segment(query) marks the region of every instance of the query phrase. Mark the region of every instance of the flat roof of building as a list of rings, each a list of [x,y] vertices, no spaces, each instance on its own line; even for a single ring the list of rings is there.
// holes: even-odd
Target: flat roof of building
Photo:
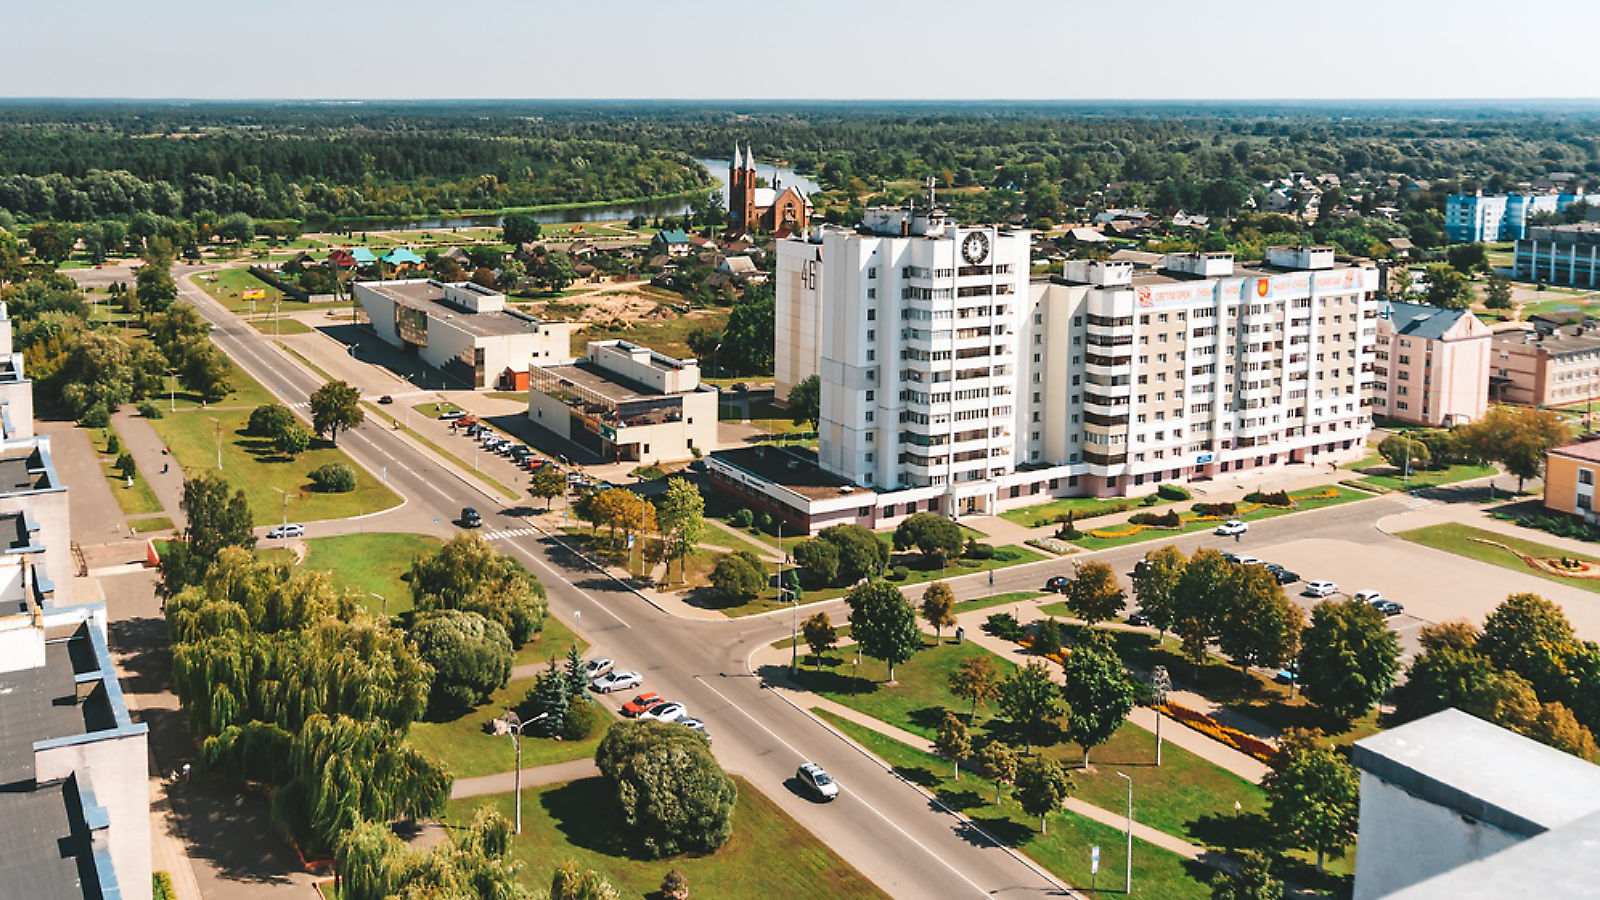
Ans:
[[[1509,833],[1529,837],[1566,824],[1600,810],[1600,767],[1457,710],[1449,709],[1355,742],[1352,758],[1356,766],[1420,799],[1488,823]]]
[[[683,395],[697,391],[707,391],[715,389],[707,385],[697,385],[693,391],[670,393],[659,392],[634,380],[581,359],[575,364],[545,367],[541,369],[609,401],[615,403]]]
[[[760,479],[786,488],[811,500],[822,500],[854,495],[870,498],[875,492],[854,485],[847,480],[820,469],[815,452],[805,448],[788,448],[769,445],[760,445],[716,451],[711,454],[712,458],[740,469]]]
[[[1576,334],[1569,332],[1564,332],[1558,328],[1541,336],[1537,332],[1523,329],[1515,330],[1506,329],[1495,332],[1492,339],[1495,343],[1516,346],[1526,346],[1541,349],[1547,353],[1556,355],[1589,351],[1600,348],[1600,332],[1592,331]]]
[[[1600,440],[1592,440],[1588,441],[1581,441],[1551,449],[1549,454],[1580,460],[1592,462],[1600,462]]]
[[[433,319],[448,320],[451,325],[477,337],[507,336],[529,333],[542,323],[539,319],[509,310],[479,313],[445,302],[443,288],[439,283],[425,280],[364,283],[364,287],[389,299],[400,306],[420,310]]]
[[[8,447],[0,448],[0,495],[53,489],[59,486],[48,456],[46,439],[35,437]]]

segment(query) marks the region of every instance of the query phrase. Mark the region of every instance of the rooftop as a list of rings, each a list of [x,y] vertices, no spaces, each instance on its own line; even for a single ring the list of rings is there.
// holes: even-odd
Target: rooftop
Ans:
[[[11,445],[0,448],[0,495],[57,489],[64,489],[56,475],[51,457],[48,438],[36,437],[15,442]]]
[[[1566,824],[1600,810],[1600,767],[1452,708],[1355,742],[1353,756],[1355,765],[1418,798],[1490,824],[1510,834],[1529,837]],[[1506,773],[1524,773],[1526,777],[1508,778]]]
[[[445,301],[444,284],[429,280],[377,282],[363,283],[363,287],[389,299],[399,306],[420,310],[433,319],[448,320],[451,325],[478,338],[524,334],[536,330],[541,323],[539,319],[509,310],[478,313]]]
[[[1600,440],[1589,440],[1574,443],[1551,449],[1550,454],[1578,460],[1593,462],[1600,462]]]
[[[667,396],[645,385],[585,360],[581,360],[571,365],[540,367],[540,371],[546,372],[581,389],[596,395],[613,404],[639,400],[656,399]],[[696,389],[713,390],[708,386],[702,386]]]
[[[1525,345],[1538,348],[1549,354],[1564,354],[1590,351],[1600,349],[1600,332],[1580,328],[1563,331],[1559,329],[1546,333],[1523,330],[1504,330],[1495,332],[1493,339],[1497,344],[1518,346]]]
[[[849,481],[822,470],[818,464],[815,452],[804,448],[787,448],[768,445],[720,450],[710,454],[714,460],[742,470],[762,480],[788,489],[810,500],[824,500],[855,494],[865,497],[872,497],[874,492],[854,486]]]
[[[1440,339],[1464,316],[1469,314],[1464,310],[1452,310],[1424,304],[1389,301],[1380,306],[1380,315],[1389,319],[1396,333],[1418,338],[1434,340]]]

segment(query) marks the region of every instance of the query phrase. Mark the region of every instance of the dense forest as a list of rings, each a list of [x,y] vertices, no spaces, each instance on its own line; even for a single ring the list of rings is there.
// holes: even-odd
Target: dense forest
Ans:
[[[931,176],[946,188],[999,188],[1013,197],[988,198],[968,213],[994,215],[1025,207],[1030,217],[1093,204],[1109,184],[1124,189],[1123,201],[1225,214],[1266,181],[1296,172],[1397,176],[1496,190],[1552,172],[1576,172],[1579,183],[1600,184],[1600,107],[1569,104],[1301,104],[1297,105],[1065,104],[483,102],[447,103],[139,103],[18,101],[0,104],[0,220],[84,222],[146,214],[213,221],[233,213],[310,223],[362,216],[387,217],[667,195],[706,189],[712,182],[693,157],[725,157],[736,142],[753,144],[762,160],[780,159],[817,176],[825,187],[857,201]]]

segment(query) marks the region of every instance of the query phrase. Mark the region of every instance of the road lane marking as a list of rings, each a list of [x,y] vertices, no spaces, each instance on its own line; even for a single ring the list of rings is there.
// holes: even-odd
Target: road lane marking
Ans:
[[[841,785],[841,793],[851,793],[866,808],[906,839],[929,855],[974,889],[980,896],[989,897],[991,893],[979,885],[928,846],[908,833],[892,819],[879,810],[863,797],[847,790]],[[792,745],[779,736],[762,722],[714,687],[699,674],[693,678],[762,730],[802,761],[810,759]]]

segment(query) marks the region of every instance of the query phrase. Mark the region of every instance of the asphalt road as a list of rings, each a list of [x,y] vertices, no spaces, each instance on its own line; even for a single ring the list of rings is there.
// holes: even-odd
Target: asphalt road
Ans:
[[[551,612],[578,631],[599,652],[645,674],[645,687],[682,701],[708,725],[719,761],[747,778],[829,846],[893,896],[905,898],[1069,896],[1070,892],[1049,874],[937,806],[917,788],[892,775],[767,689],[747,663],[752,652],[789,632],[788,617],[706,622],[678,619],[660,611],[609,578],[589,569],[550,539],[527,537],[496,542],[524,562],[547,584]],[[415,505],[447,523],[466,505],[485,510],[485,530],[525,528],[526,522],[470,487],[386,428],[368,423],[340,437],[340,447],[373,472],[386,471],[389,485]],[[180,281],[181,295],[215,325],[212,339],[243,368],[287,403],[302,403],[321,381],[195,287]],[[818,805],[800,794],[792,777],[798,764],[815,760],[834,774],[844,791],[836,802]]]

